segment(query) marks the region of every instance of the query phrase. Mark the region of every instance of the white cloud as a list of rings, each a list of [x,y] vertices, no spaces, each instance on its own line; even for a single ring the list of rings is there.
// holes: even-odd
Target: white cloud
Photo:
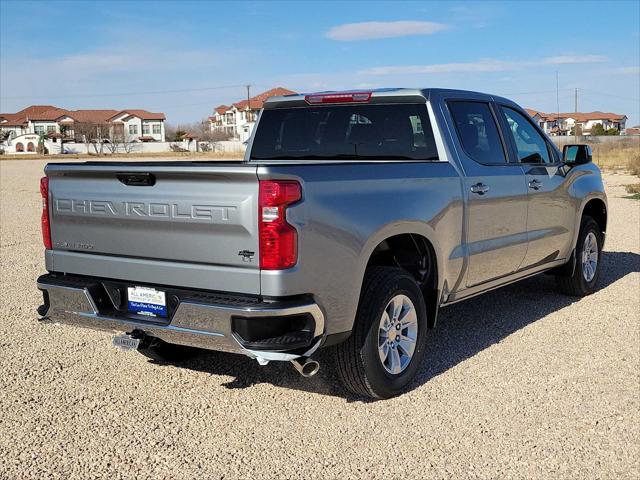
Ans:
[[[421,65],[399,66],[389,66],[375,67],[363,70],[358,73],[368,75],[418,74],[431,73],[438,73],[491,72],[512,70],[514,63],[491,59],[486,59],[473,62],[467,62]]]
[[[562,55],[556,56],[548,57],[542,60],[542,63],[547,64],[559,65],[562,64],[575,64],[594,63],[598,63],[606,61],[606,57],[599,55]]]
[[[450,28],[446,25],[441,23],[422,21],[394,21],[392,22],[368,22],[354,23],[339,25],[330,29],[325,36],[331,39],[341,41],[348,41],[399,37],[418,35],[429,35]]]
[[[227,101],[226,96],[237,99],[245,95],[244,89],[232,88],[208,89],[213,86],[247,83],[240,75],[228,71],[238,71],[251,57],[250,52],[234,49],[222,52],[213,49],[199,48],[192,49],[146,45],[136,51],[128,50],[119,43],[80,53],[47,57],[0,57],[0,78],[2,111],[17,111],[30,104],[52,104],[71,109],[80,108],[143,108],[153,111],[164,111],[172,121],[201,118],[208,114],[213,103]],[[186,91],[159,95],[152,92],[186,89]],[[189,110],[181,110],[182,106],[193,105]],[[200,107],[194,105],[198,100],[202,102]],[[43,74],[48,79],[42,82]]]
[[[507,61],[495,59],[482,59],[471,62],[461,62],[437,64],[398,66],[388,66],[374,67],[362,70],[359,73],[363,75],[383,75],[406,74],[433,74],[456,73],[475,73],[509,71],[515,70],[526,67],[532,67],[545,65],[578,64],[602,62],[607,58],[597,55],[574,55],[572,56],[561,56],[549,57],[538,60],[522,61]]]
[[[612,70],[612,73],[619,75],[640,75],[640,66],[630,66],[626,67],[622,67],[616,68]]]

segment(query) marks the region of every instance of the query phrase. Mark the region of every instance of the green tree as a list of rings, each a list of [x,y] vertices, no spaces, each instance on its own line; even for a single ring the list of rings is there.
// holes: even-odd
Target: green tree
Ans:
[[[40,135],[39,133],[38,145],[37,143],[36,151],[38,154],[45,155],[49,153],[45,143],[46,135],[45,133],[41,133]]]
[[[64,142],[70,128],[66,125],[60,125],[60,136],[61,134],[60,141],[60,153],[64,155]]]
[[[591,135],[596,136],[598,136],[607,135],[607,134],[601,123],[596,123],[591,129]]]

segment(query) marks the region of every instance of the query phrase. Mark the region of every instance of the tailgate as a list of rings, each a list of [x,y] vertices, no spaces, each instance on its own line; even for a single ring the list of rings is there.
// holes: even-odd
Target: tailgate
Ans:
[[[259,269],[257,219],[258,183],[255,165],[207,165],[188,163],[154,164],[117,163],[113,164],[49,164],[45,170],[49,178],[51,232],[54,251],[68,251],[152,260]]]

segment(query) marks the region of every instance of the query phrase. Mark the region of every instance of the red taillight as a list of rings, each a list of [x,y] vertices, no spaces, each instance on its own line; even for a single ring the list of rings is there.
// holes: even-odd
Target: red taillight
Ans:
[[[305,95],[305,101],[310,104],[340,103],[365,103],[370,101],[371,97],[371,92],[345,92],[341,93],[313,94]]]
[[[301,189],[300,184],[294,181],[262,180],[259,183],[259,247],[260,269],[273,270],[292,268],[297,262],[297,230],[286,221],[286,210],[287,206],[301,199]]]
[[[40,191],[42,198],[42,203],[41,226],[43,241],[44,245],[46,249],[52,249],[51,234],[50,228],[49,209],[48,191],[49,181],[48,177],[42,177],[40,181]]]

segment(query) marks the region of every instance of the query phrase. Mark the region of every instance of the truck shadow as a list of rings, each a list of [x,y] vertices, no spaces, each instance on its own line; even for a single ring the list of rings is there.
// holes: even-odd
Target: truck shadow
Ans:
[[[498,343],[511,334],[547,316],[580,300],[558,293],[553,276],[540,275],[442,309],[435,329],[431,330],[425,357],[410,389],[415,389],[492,345]],[[322,366],[317,375],[309,379],[301,377],[289,363],[273,362],[261,368],[256,361],[243,356],[216,352],[204,352],[192,360],[174,365],[179,367],[233,378],[222,386],[231,389],[248,388],[261,383],[312,393],[342,397],[349,401],[366,401],[351,394],[342,387],[336,375],[331,349],[320,350],[315,357]],[[605,252],[599,288],[603,290],[630,273],[640,271],[640,255],[629,252]]]

